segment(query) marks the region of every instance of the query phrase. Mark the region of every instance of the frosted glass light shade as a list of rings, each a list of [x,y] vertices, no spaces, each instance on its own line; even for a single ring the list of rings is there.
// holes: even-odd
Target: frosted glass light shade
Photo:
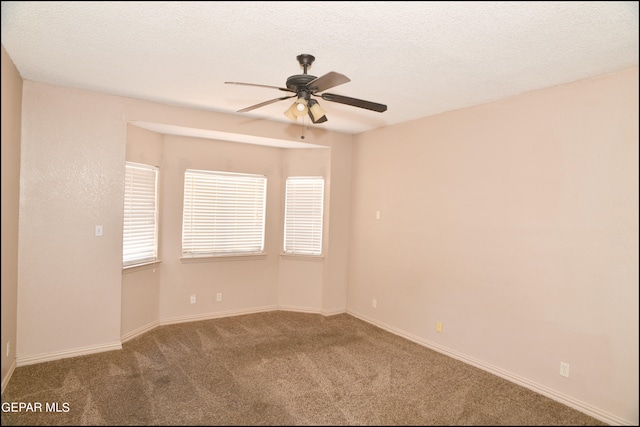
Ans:
[[[308,112],[307,102],[306,99],[302,98],[298,98],[296,102],[294,104],[295,108],[293,112],[293,114],[299,117],[306,115]]]
[[[314,122],[318,122],[321,118],[325,116],[325,111],[320,107],[319,103],[315,102],[309,108]]]
[[[294,102],[285,112],[284,115],[291,120],[295,122],[296,121],[298,116],[293,112],[297,111],[296,107],[298,104]]]

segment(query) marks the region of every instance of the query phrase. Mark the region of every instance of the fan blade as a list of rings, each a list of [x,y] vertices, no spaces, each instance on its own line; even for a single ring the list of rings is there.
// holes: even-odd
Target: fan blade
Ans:
[[[321,92],[330,88],[352,81],[347,77],[339,73],[335,72],[330,72],[326,74],[313,80],[306,84],[306,87],[310,89],[313,93],[317,92]]]
[[[321,95],[322,99],[325,100],[340,103],[357,107],[374,111],[379,112],[383,112],[387,110],[387,106],[386,105],[363,100],[334,94],[325,93]]]
[[[246,112],[267,105],[283,100],[291,98],[296,96],[298,96],[294,94],[294,95],[277,98],[257,104],[240,110],[237,111],[239,112]]]
[[[287,88],[284,88],[275,86],[256,84],[249,83],[235,82],[223,82],[226,84],[244,85],[247,86],[261,87],[277,89],[284,91],[291,92],[295,92]]]

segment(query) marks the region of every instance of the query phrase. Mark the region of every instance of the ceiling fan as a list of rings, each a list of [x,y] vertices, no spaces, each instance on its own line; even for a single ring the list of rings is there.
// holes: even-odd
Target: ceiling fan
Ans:
[[[282,87],[248,83],[234,82],[225,82],[225,84],[231,84],[272,88],[287,92],[293,92],[293,95],[284,96],[269,100],[237,111],[246,112],[283,100],[296,97],[296,101],[284,112],[285,116],[294,122],[299,117],[303,117],[308,114],[314,124],[326,122],[327,118],[324,111],[312,96],[318,96],[325,100],[379,112],[387,111],[387,105],[329,93],[318,93],[351,81],[346,75],[332,71],[320,77],[307,74],[307,70],[315,60],[314,56],[307,54],[302,54],[297,56],[298,63],[303,67],[303,74],[292,75],[286,81],[286,88]]]

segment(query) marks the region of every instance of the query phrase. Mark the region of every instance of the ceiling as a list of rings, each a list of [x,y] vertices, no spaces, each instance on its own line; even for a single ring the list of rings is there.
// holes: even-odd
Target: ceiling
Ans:
[[[319,77],[332,71],[346,75],[351,81],[332,88],[328,92],[388,105],[388,110],[381,113],[316,98],[326,112],[329,121],[314,126],[352,134],[609,73],[638,66],[638,1],[546,1],[538,2],[510,1],[360,2],[355,1],[283,2],[168,1],[86,1],[60,2],[2,1],[2,42],[23,79],[160,102],[168,104],[291,123],[283,114],[293,100],[282,100],[241,114],[238,110],[290,94],[274,88],[224,84],[228,81],[285,87],[288,76],[304,73],[296,58],[299,54],[311,54],[316,58],[307,73]]]

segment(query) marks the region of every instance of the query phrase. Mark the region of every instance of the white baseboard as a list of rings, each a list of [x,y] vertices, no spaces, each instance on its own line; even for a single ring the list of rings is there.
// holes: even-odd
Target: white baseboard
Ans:
[[[116,342],[114,343],[104,344],[73,349],[57,352],[49,353],[26,357],[16,357],[16,363],[17,367],[46,362],[61,359],[68,358],[114,350],[121,350],[122,346],[121,342]]]
[[[190,322],[242,315],[281,310],[286,311],[296,311],[308,313],[317,313],[327,315],[319,310],[300,307],[270,305],[256,308],[227,311],[175,317],[166,319],[159,321],[155,321],[122,335],[121,342],[74,349],[20,358],[16,358],[12,369],[3,380],[2,385],[3,389],[8,382],[15,367],[25,366],[28,365],[84,355],[122,349],[122,343],[126,342],[153,330],[158,326]]]
[[[247,314],[251,314],[279,310],[278,306],[274,305],[272,306],[266,306],[248,309],[234,310],[219,312],[213,312],[195,315],[183,316],[176,317],[160,320],[159,325],[166,325],[206,320],[218,318],[235,316]]]
[[[322,314],[325,316],[332,316],[346,313],[347,311],[346,307],[343,308],[330,310],[322,310],[321,314]]]
[[[339,310],[325,311],[318,309],[285,305],[274,305],[254,308],[176,317],[153,322],[128,333],[122,336],[121,342],[81,348],[21,358],[16,358],[2,382],[2,393],[8,383],[16,367],[90,354],[122,349],[122,343],[151,331],[161,325],[166,325],[265,312],[281,310],[315,314],[320,314],[327,316],[346,313],[394,334],[488,372],[536,392],[591,416],[610,425],[635,425],[630,422],[540,384],[531,381],[527,379],[430,341],[421,338],[352,310]]]
[[[125,334],[121,336],[121,342],[124,343],[134,338],[149,332],[159,326],[160,322],[156,320],[148,324],[138,328]]]
[[[5,376],[2,380],[1,389],[1,394],[4,394],[5,389],[11,378],[14,371],[15,371],[16,365],[16,360],[14,359],[11,364]]]
[[[335,309],[329,310],[324,310],[320,308],[313,308],[298,306],[280,304],[276,310],[286,311],[306,313],[315,314],[320,314],[327,317],[330,316],[346,313],[346,308]]]
[[[155,321],[129,332],[121,337],[122,344],[132,339],[151,331],[159,326],[198,321],[249,314],[281,310],[284,311],[289,311],[316,314],[320,314],[328,316],[346,313],[346,309],[339,309],[330,311],[326,311],[304,307],[281,305],[277,306],[265,306],[258,308],[219,312],[185,316],[174,317],[160,321]]]
[[[176,317],[152,322],[126,334],[121,337],[121,342],[87,347],[15,359],[6,375],[2,380],[2,394],[9,382],[16,367],[102,352],[122,349],[122,343],[151,331],[159,326],[197,321],[280,310],[317,314],[328,316],[346,313],[373,325],[423,346],[488,372],[529,389],[582,412],[610,425],[633,426],[634,424],[569,396],[527,379],[430,341],[421,338],[352,310],[343,310],[339,309],[328,311],[304,307],[284,305],[273,305],[254,308]]]
[[[569,396],[527,379],[476,359],[427,340],[421,338],[352,310],[347,310],[347,313],[364,321],[423,346],[483,370],[517,384],[575,409],[610,425],[631,426],[636,425]]]
[[[283,311],[296,312],[312,314],[322,314],[322,313],[321,309],[317,308],[313,308],[297,306],[287,305],[279,305],[277,309]]]

